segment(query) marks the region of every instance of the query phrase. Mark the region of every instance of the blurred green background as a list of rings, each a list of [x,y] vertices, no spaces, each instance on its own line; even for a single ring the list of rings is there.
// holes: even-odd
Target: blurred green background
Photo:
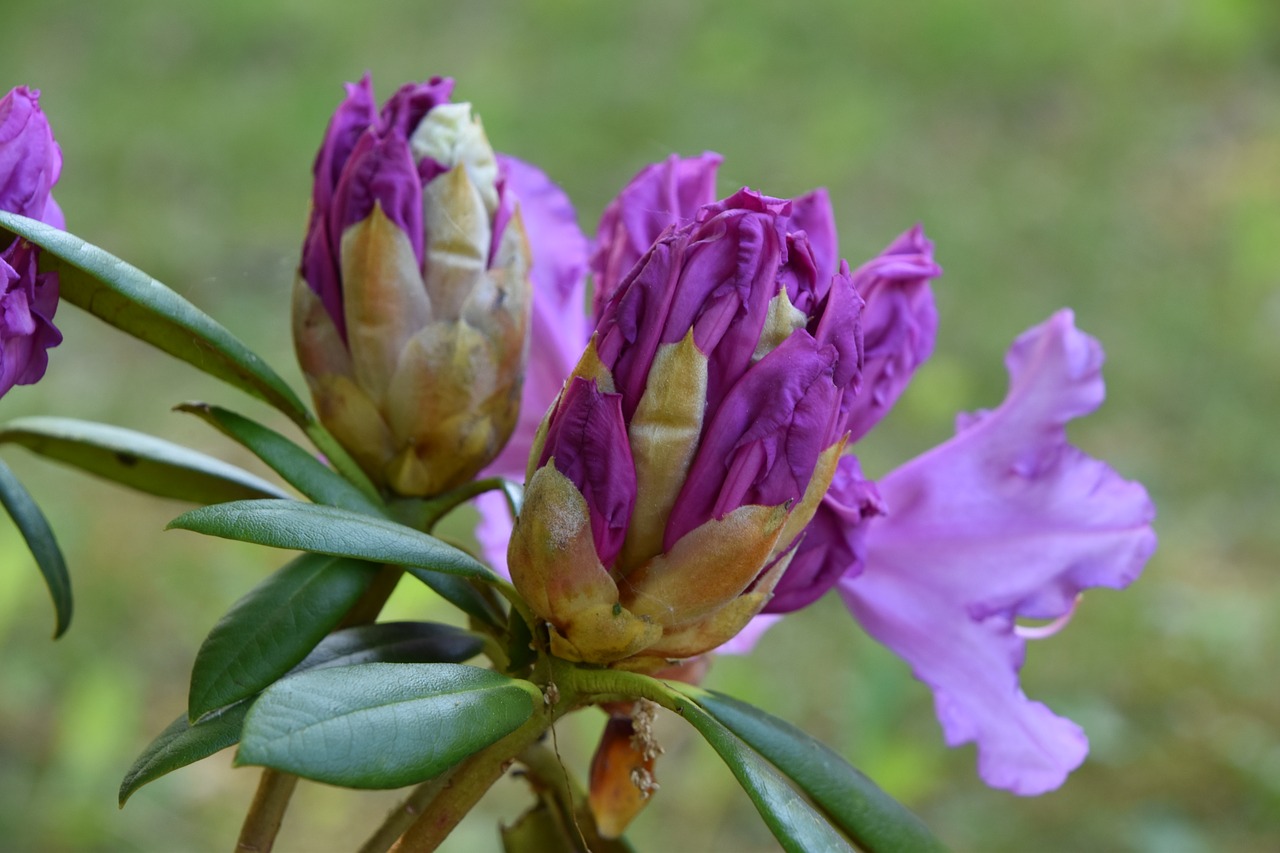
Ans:
[[[335,4],[241,0],[204,4],[40,2],[5,7],[0,86],[37,85],[67,161],[57,193],[72,230],[143,267],[219,318],[301,388],[290,345],[287,303],[308,205],[311,160],[343,83],[371,69],[380,98],[404,81],[445,73],[458,78],[457,97],[476,103],[496,147],[538,163],[570,193],[589,232],[607,199],[642,165],[670,153],[723,152],[722,191],[746,184],[783,197],[823,184],[832,191],[844,254],[856,265],[917,220],[925,224],[947,273],[936,288],[942,319],[937,351],[887,422],[858,449],[870,474],[881,474],[949,435],[955,411],[997,404],[1004,390],[1003,351],[1016,334],[1066,304],[1107,349],[1108,404],[1071,430],[1077,444],[1148,486],[1159,507],[1160,549],[1134,588],[1090,594],[1069,629],[1028,651],[1025,690],[1085,726],[1094,745],[1088,762],[1058,792],[1029,800],[986,789],[975,776],[973,750],[944,748],[927,691],[829,600],[776,629],[750,658],[719,661],[708,683],[759,704],[824,739],[917,811],[959,851],[1256,851],[1280,849],[1280,593],[1273,580],[1280,552],[1280,166],[1280,6],[1272,0],[1145,0],[866,2],[511,2]],[[148,786],[118,813],[115,788],[135,755],[183,708],[194,651],[219,615],[285,555],[161,529],[184,506],[128,494],[6,447],[3,453],[49,514],[72,566],[78,609],[69,635],[52,644],[48,598],[11,524],[0,526],[0,850],[204,851],[230,848],[258,775],[221,754]],[[0,400],[0,419],[45,411],[147,429],[252,467],[254,463],[172,404],[202,398],[281,424],[266,408],[65,307],[58,320],[66,336],[44,381]],[[672,723],[659,769],[662,792],[633,829],[640,850],[773,850],[775,844],[714,754]],[[352,849],[396,796],[302,786],[277,850]],[[450,842],[452,851],[495,849],[494,815],[510,821],[527,801],[518,783],[504,782]],[[559,728],[565,763],[582,772],[601,718],[593,712]],[[403,589],[391,605],[394,615],[443,615],[432,601]]]

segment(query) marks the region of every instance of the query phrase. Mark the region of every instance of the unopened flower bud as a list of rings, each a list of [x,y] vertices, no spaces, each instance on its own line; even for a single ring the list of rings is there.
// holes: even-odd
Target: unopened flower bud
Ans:
[[[58,345],[63,338],[52,322],[60,298],[57,273],[38,273],[39,249],[19,238],[0,248],[0,397],[16,385],[34,383],[43,377],[48,363],[47,349]],[[18,86],[0,99],[0,210],[36,219],[59,228],[64,227],[63,215],[50,194],[61,170],[62,155],[38,102],[39,92]]]
[[[535,439],[524,502],[507,554],[513,581],[549,627],[552,652],[567,659],[647,671],[711,650],[736,634],[765,605],[834,474],[861,368],[860,300],[844,264],[835,276],[821,274],[806,233],[792,217],[797,206],[816,222],[811,207],[743,191],[721,203],[705,205],[691,221],[668,229],[636,263],[604,307],[594,337]]]
[[[312,214],[294,299],[294,333],[297,352],[321,418],[375,482],[403,495],[429,496],[466,482],[497,455],[511,434],[518,413],[530,305],[529,248],[515,199],[506,190],[501,167],[469,105],[447,103],[453,81],[441,79],[404,86],[376,113],[368,76],[352,87],[334,117],[316,161]]]

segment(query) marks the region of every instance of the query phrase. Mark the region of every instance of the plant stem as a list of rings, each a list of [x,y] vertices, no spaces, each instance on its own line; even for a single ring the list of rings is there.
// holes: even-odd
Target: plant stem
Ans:
[[[552,715],[544,711],[536,714],[520,728],[457,765],[441,777],[439,788],[431,793],[424,809],[392,849],[392,853],[428,853],[435,850],[489,789],[506,771],[516,756],[543,735],[551,725]]]
[[[244,821],[236,850],[257,853],[270,851],[282,823],[284,813],[298,781],[298,776],[269,768],[265,768],[261,777],[258,788]],[[393,565],[383,565],[368,588],[346,614],[335,630],[374,622],[403,574],[403,568]]]
[[[285,811],[298,780],[296,776],[268,768],[263,771],[255,796],[245,820],[235,850],[239,853],[269,853],[282,822]]]
[[[489,491],[501,490],[505,491],[505,481],[499,477],[492,477],[484,479],[472,481],[424,502],[422,509],[423,514],[422,529],[429,531],[443,516],[471,498]]]
[[[396,809],[389,813],[384,822],[359,849],[359,853],[386,853],[413,823],[440,791],[449,777],[448,773],[418,785]]]

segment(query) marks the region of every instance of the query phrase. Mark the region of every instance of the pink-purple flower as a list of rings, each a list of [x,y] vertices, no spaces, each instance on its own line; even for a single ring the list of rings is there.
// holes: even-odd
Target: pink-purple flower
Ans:
[[[841,456],[829,489],[790,552],[790,561],[764,610],[722,651],[748,650],[768,625],[835,588],[866,631],[903,658],[932,691],[948,745],[977,742],[979,773],[987,784],[1029,796],[1058,787],[1088,752],[1080,727],[1024,696],[1018,681],[1026,639],[1050,634],[1067,620],[1085,588],[1125,586],[1135,578],[1154,549],[1153,508],[1145,490],[1067,443],[1064,423],[1093,411],[1102,402],[1101,349],[1064,310],[1017,339],[1007,358],[1012,383],[1006,401],[994,411],[960,417],[958,436],[874,482],[865,477],[854,454]],[[713,202],[717,154],[671,159],[644,169],[605,211],[591,260],[597,291],[597,322],[614,312],[595,344],[617,385],[609,394],[577,378],[568,383],[560,407],[582,409],[574,428],[597,442],[575,470],[590,498],[595,543],[608,556],[630,535],[633,458],[620,455],[626,436],[608,424],[625,423],[636,396],[646,390],[647,375],[603,342],[611,329],[627,328],[632,347],[648,321],[681,301],[670,292],[631,306],[627,323],[617,323],[617,290],[627,288],[655,247],[700,219],[699,210]],[[846,387],[831,427],[855,442],[882,420],[933,348],[938,321],[928,281],[940,274],[931,243],[916,226],[851,274],[851,283],[863,301],[857,345],[862,351],[860,378]],[[791,203],[787,232],[804,235],[804,275],[819,282],[837,272],[836,234],[826,194],[817,191]],[[674,537],[726,507],[756,500],[740,489],[729,502],[717,499],[720,471],[688,469],[688,491],[706,499],[680,507],[693,520],[671,528]],[[491,556],[506,542],[504,516],[486,511],[483,527]],[[563,353],[587,342],[569,332],[552,345],[533,339],[533,353]],[[551,432],[529,470],[535,469],[573,441]],[[743,445],[735,441],[695,448],[701,460],[732,457]],[[724,272],[709,266],[701,270],[703,305]],[[1046,628],[1023,628],[1018,619],[1053,620]],[[772,390],[782,395],[785,381],[780,376]],[[709,402],[727,393],[708,388]],[[719,324],[732,340],[732,323]]]
[[[864,629],[909,663],[915,675],[933,689],[937,714],[949,746],[977,742],[979,775],[990,785],[1027,796],[1056,789],[1087,755],[1087,738],[1078,726],[1025,696],[1018,682],[1028,631],[1018,626],[1017,619],[1060,620],[1070,615],[1081,592],[1092,587],[1122,588],[1134,580],[1155,548],[1154,508],[1144,489],[1066,442],[1065,423],[1095,410],[1104,397],[1099,343],[1075,328],[1071,311],[1062,311],[1016,339],[1006,359],[1011,390],[997,409],[959,417],[957,436],[883,477],[876,485],[887,511],[867,524],[864,567],[847,572],[837,584],[841,596]]]
[[[59,302],[57,273],[38,273],[39,250],[19,238],[0,251],[0,397],[17,384],[32,384],[44,376],[48,361],[47,350],[61,343],[62,335],[52,323]],[[19,86],[0,99],[0,209],[39,220],[59,228],[66,226],[60,209],[51,197],[51,189],[58,179],[62,163],[61,153],[38,102],[40,92]]]
[[[512,580],[550,627],[553,652],[573,660],[651,669],[710,650],[738,632],[763,607],[828,484],[845,441],[846,400],[856,390],[862,358],[858,316],[861,306],[846,265],[825,275],[793,215],[795,203],[743,190],[722,202],[702,205],[689,221],[664,229],[605,302],[591,342],[551,410],[534,442],[525,501],[507,552]]]

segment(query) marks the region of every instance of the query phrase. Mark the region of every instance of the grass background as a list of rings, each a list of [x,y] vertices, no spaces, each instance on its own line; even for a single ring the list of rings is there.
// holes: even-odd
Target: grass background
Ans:
[[[751,658],[718,662],[708,683],[772,710],[825,740],[925,817],[957,850],[1253,851],[1280,848],[1280,648],[1274,575],[1280,555],[1280,251],[1280,7],[1270,0],[1095,0],[1031,5],[1020,0],[942,0],[917,4],[838,0],[801,4],[708,0],[327,4],[233,0],[190,7],[152,1],[91,4],[46,0],[6,9],[0,86],[37,85],[67,159],[57,195],[73,231],[148,270],[223,321],[299,387],[286,313],[308,203],[310,162],[343,83],[371,69],[380,98],[405,80],[449,73],[482,114],[496,147],[538,163],[570,192],[588,232],[608,199],[640,166],[674,151],[724,153],[722,191],[746,184],[783,197],[824,184],[834,199],[843,253],[856,265],[916,221],[924,222],[947,274],[936,286],[942,319],[937,352],[889,418],[858,451],[877,475],[948,436],[955,411],[997,404],[1005,387],[1001,356],[1014,335],[1066,304],[1108,350],[1109,402],[1071,430],[1076,443],[1147,485],[1159,507],[1160,549],[1133,589],[1091,594],[1068,630],[1030,650],[1023,680],[1029,694],[1082,723],[1093,741],[1091,759],[1060,791],[1030,801],[986,789],[975,777],[972,750],[943,747],[927,692],[895,658],[866,640],[833,600],[777,628]],[[136,753],[184,707],[189,666],[205,632],[246,588],[284,560],[278,553],[160,529],[184,506],[134,496],[8,449],[3,453],[48,512],[72,565],[78,611],[69,636],[53,644],[47,597],[11,524],[0,526],[0,849],[208,851],[230,847],[257,776],[219,755],[148,786],[117,813],[115,787]],[[172,404],[202,398],[278,423],[263,407],[66,307],[58,320],[66,336],[44,381],[0,400],[0,419],[43,411],[143,428],[253,467],[253,463]],[[633,830],[641,849],[771,851],[775,844],[714,754],[672,725],[658,774],[664,789]],[[303,785],[277,850],[352,849],[396,798]],[[496,848],[492,817],[513,819],[525,800],[517,783],[504,783],[449,844],[456,851]],[[590,714],[559,732],[566,764],[583,769],[599,719]],[[395,615],[432,618],[438,605],[405,589],[392,604]]]

